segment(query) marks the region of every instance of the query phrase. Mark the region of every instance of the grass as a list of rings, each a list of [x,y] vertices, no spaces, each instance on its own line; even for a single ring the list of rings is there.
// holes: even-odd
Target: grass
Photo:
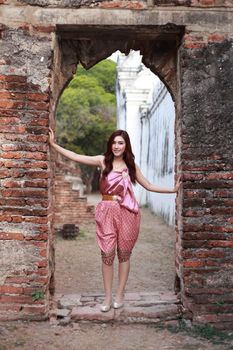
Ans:
[[[36,290],[38,291],[34,291],[32,294],[33,301],[36,301],[44,298],[44,292],[40,290]]]
[[[81,229],[80,228],[79,233],[77,238],[85,238],[86,237],[86,233],[85,230]]]
[[[233,340],[233,332],[222,331],[208,324],[198,325],[194,325],[190,326],[184,321],[186,320],[180,319],[176,325],[168,325],[167,328],[170,332],[175,333],[180,333],[178,332],[186,333],[191,336],[196,337],[200,337],[200,338],[208,340],[215,344],[226,344],[226,341],[228,346],[230,345],[229,342]],[[233,349],[233,344],[228,348],[229,349]]]

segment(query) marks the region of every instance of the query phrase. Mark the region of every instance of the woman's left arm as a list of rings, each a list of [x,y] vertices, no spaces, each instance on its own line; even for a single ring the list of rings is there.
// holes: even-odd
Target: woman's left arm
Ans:
[[[174,188],[173,189],[163,188],[165,187],[160,187],[156,185],[150,183],[143,175],[139,167],[136,164],[136,181],[146,189],[149,191],[153,192],[164,193],[174,193],[178,192],[181,182],[181,177],[179,176],[177,180],[177,182]]]

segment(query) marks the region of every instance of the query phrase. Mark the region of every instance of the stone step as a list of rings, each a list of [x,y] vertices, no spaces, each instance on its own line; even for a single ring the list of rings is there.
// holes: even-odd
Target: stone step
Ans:
[[[67,324],[71,322],[89,321],[96,322],[107,322],[136,323],[157,323],[166,321],[175,320],[181,317],[180,304],[178,296],[171,292],[158,292],[154,293],[126,293],[124,305],[122,308],[116,310],[112,308],[107,312],[101,312],[100,307],[103,301],[104,296],[98,293],[85,294],[79,295],[77,294],[61,295],[57,297],[57,309],[52,312],[53,316],[59,324]]]

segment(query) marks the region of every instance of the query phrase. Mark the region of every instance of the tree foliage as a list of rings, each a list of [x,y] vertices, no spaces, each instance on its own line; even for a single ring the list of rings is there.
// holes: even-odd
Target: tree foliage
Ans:
[[[57,128],[58,142],[64,147],[78,153],[90,155],[102,154],[105,150],[107,141],[110,135],[116,128],[116,100],[114,92],[115,84],[116,64],[112,61],[105,59],[91,69],[87,71],[79,65],[75,76],[63,93],[60,99],[57,110]],[[81,166],[84,181],[88,187],[95,169],[85,166]]]

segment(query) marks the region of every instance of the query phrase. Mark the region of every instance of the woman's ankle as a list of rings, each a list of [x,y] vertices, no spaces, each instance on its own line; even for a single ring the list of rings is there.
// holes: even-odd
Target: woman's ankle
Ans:
[[[121,292],[117,292],[115,297],[115,301],[119,303],[122,303],[124,300],[124,292],[120,291]]]
[[[105,295],[104,301],[105,302],[103,303],[108,305],[112,303],[112,295]]]

